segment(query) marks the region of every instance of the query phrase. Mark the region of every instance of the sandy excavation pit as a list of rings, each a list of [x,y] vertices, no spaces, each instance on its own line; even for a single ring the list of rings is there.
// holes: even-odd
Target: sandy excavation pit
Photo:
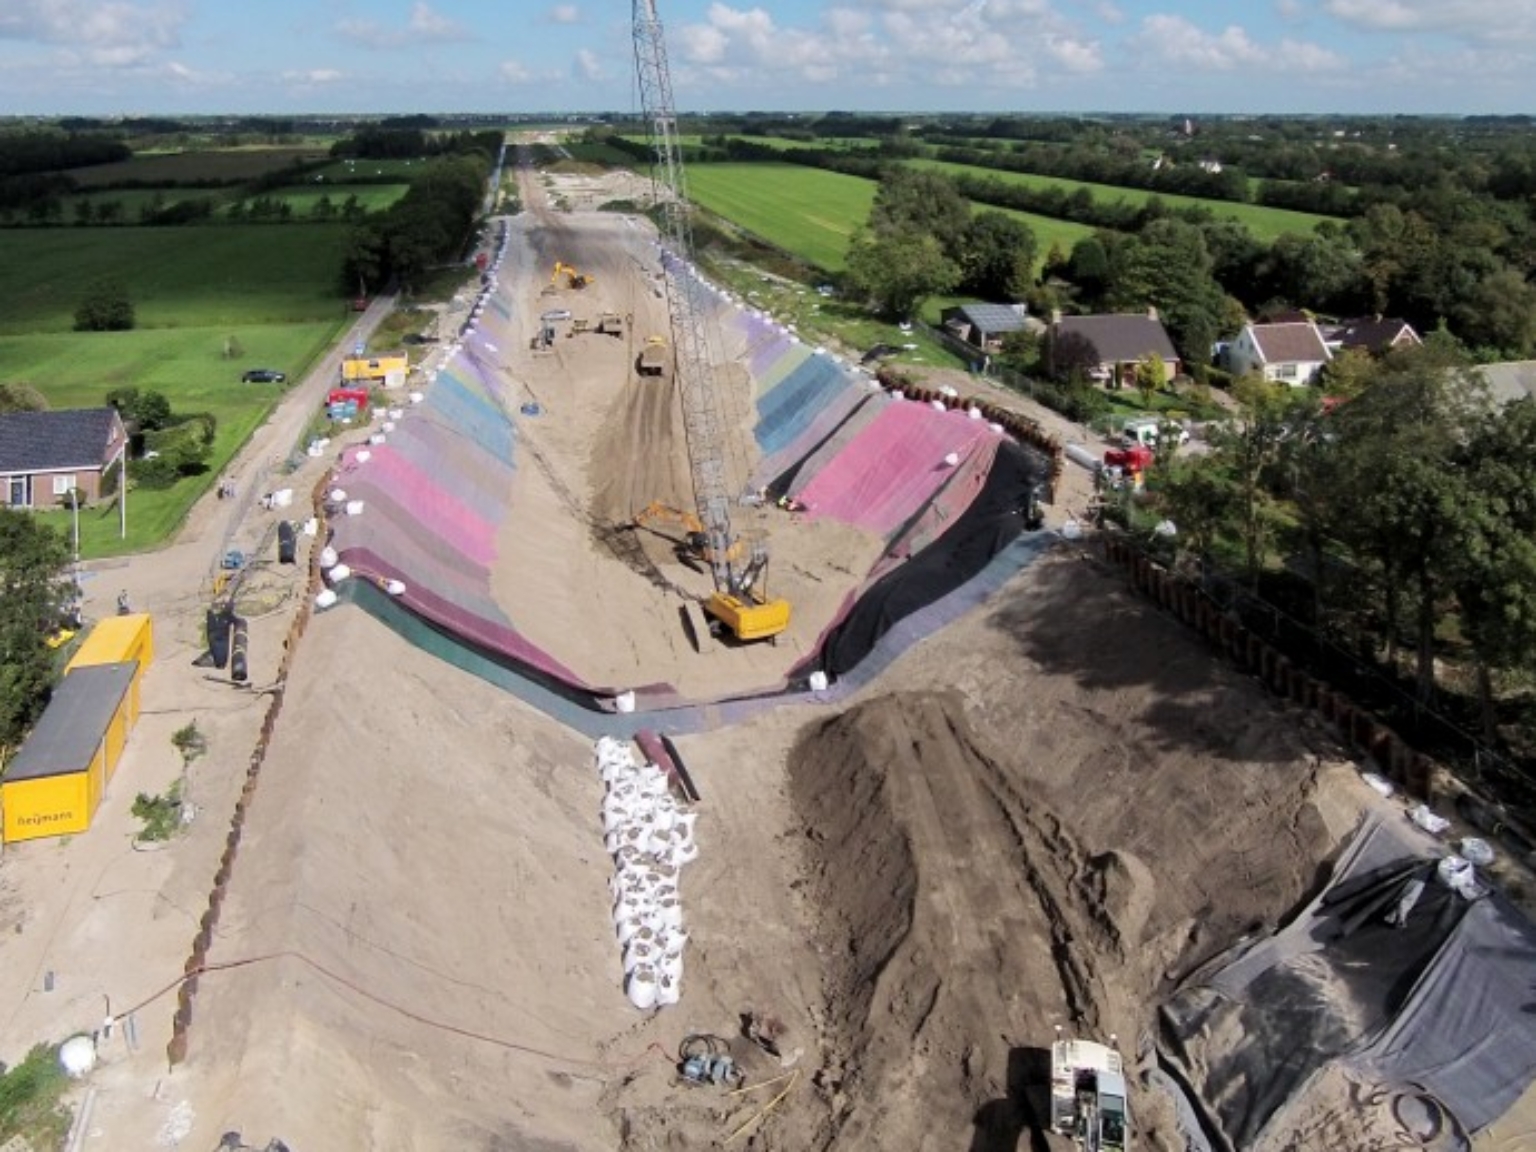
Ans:
[[[912,647],[866,688],[837,705],[790,704],[677,740],[703,796],[696,833],[702,852],[681,881],[689,943],[681,1004],[654,1015],[637,1012],[624,997],[591,740],[422,650],[353,606],[317,616],[300,649],[214,945],[198,992],[188,1060],[150,1091],[104,1098],[102,1118],[118,1147],[152,1147],[176,1106],[194,1114],[182,1147],[211,1149],[232,1128],[257,1145],[276,1135],[297,1152],[333,1148],[650,1152],[685,1148],[994,1150],[1066,1146],[1041,1132],[1041,1064],[1057,1025],[1099,1039],[1113,1032],[1136,1067],[1160,997],[1243,935],[1269,931],[1315,891],[1326,860],[1367,812],[1397,813],[1366,788],[1316,725],[1280,707],[1086,557],[1062,548],[1021,571],[984,605]],[[798,622],[785,644],[699,655],[686,646],[670,584],[705,590],[658,536],[643,538],[644,564],[606,542],[617,512],[687,496],[676,409],[665,392],[634,381],[629,340],[579,334],[544,355],[504,339],[480,354],[505,384],[505,402],[541,406],[521,427],[510,515],[496,527],[497,561],[485,590],[517,630],[591,684],[667,683],[708,698],[773,682],[803,654],[880,551],[880,539],[832,523],[791,524],[770,511],[775,587],[794,598]],[[525,181],[535,218],[519,300],[635,314],[631,332],[664,331],[665,315],[633,253],[643,250],[620,217],[549,214]],[[680,1039],[694,1029],[721,1034],[759,1090],[737,1095],[679,1085],[673,1065]],[[1312,1114],[1345,1140],[1381,1129],[1341,1077],[1324,1085]],[[1136,1088],[1136,1148],[1184,1148],[1169,1101]],[[794,1067],[783,1067],[739,1037],[740,1015],[756,1008],[782,1019]],[[556,259],[596,278],[583,293],[540,294]]]

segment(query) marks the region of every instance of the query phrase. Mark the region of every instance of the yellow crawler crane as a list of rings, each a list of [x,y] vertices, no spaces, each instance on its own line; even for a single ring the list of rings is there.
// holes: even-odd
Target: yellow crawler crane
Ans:
[[[662,210],[664,241],[674,262],[665,277],[674,362],[686,428],[687,448],[704,556],[716,586],[702,606],[707,619],[739,641],[772,640],[788,628],[792,613],[787,599],[770,597],[766,591],[767,545],[759,539],[746,546],[731,529],[731,499],[726,469],[727,437],[741,435],[725,419],[711,349],[721,346],[714,316],[702,282],[688,270],[695,266],[686,184],[662,26],[654,0],[634,0],[632,11],[637,78],[652,152],[652,178],[655,200]]]

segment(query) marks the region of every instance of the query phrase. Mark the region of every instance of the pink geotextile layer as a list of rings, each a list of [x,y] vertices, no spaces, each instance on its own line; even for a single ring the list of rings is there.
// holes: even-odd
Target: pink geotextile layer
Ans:
[[[969,419],[963,412],[951,410],[940,412],[921,402],[891,400],[883,411],[801,490],[799,498],[809,517],[828,517],[887,537],[913,516],[954,473],[954,466],[944,462],[951,454],[963,461],[979,441],[994,435],[984,421]]]
[[[390,495],[399,506],[409,512],[415,522],[426,526],[468,560],[478,565],[488,566],[494,561],[496,554],[494,526],[485,521],[455,495],[441,487],[441,478],[434,478],[385,445],[375,450],[373,457],[358,468],[358,476]]]

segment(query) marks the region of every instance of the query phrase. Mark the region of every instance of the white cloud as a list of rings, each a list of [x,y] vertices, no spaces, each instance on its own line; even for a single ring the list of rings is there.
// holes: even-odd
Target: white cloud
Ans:
[[[578,24],[581,20],[580,12],[574,4],[557,4],[548,12],[548,19],[551,23],[560,24]]]
[[[916,92],[924,85],[980,89],[1020,88],[1038,84],[1042,70],[1074,76],[1099,72],[1105,67],[1099,41],[1056,12],[1050,0],[834,0],[814,27],[783,27],[763,7],[735,8],[718,0],[708,8],[703,22],[685,24],[672,33],[681,86],[702,82],[758,86],[769,76],[793,85],[852,81],[858,88],[907,87]]]
[[[1066,71],[1078,74],[1092,74],[1103,70],[1104,62],[1098,41],[1083,41],[1067,37],[1047,37],[1045,44],[1046,53]]]
[[[393,50],[425,42],[444,43],[463,41],[469,39],[468,33],[461,25],[438,12],[427,3],[418,2],[413,5],[407,24],[402,27],[387,25],[371,19],[349,18],[338,21],[334,28],[341,36],[363,47],[378,50]]]
[[[316,69],[289,71],[283,73],[280,79],[292,85],[319,86],[333,85],[346,79],[346,73],[336,69],[321,68]]]
[[[581,49],[576,52],[574,63],[574,69],[576,77],[587,82],[594,82],[604,79],[605,75],[601,62],[595,53],[587,49]]]
[[[1135,38],[1140,50],[1160,68],[1187,68],[1203,72],[1227,72],[1242,70],[1313,73],[1343,70],[1348,65],[1344,57],[1322,46],[1286,38],[1271,42],[1258,43],[1242,27],[1231,25],[1216,33],[1206,32],[1181,16],[1160,14],[1145,17]]]
[[[0,38],[60,46],[67,58],[103,68],[139,67],[147,64],[158,51],[180,47],[182,26],[189,20],[184,5],[174,2],[139,4],[110,0],[106,3],[93,3],[89,0],[5,0],[0,9]]]
[[[427,3],[419,1],[413,5],[408,27],[413,38],[442,42],[461,41],[468,38],[467,32],[461,25],[434,10]]]
[[[1323,10],[1340,21],[1365,31],[1405,33],[1443,33],[1461,40],[1479,42],[1518,40],[1536,41],[1536,8],[1526,0],[1324,0]]]

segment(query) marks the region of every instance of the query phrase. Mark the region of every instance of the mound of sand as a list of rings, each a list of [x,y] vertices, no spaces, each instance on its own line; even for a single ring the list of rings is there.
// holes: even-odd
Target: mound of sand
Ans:
[[[824,974],[837,1147],[889,1147],[925,1130],[935,1135],[906,1147],[953,1146],[939,1134],[963,1131],[975,1120],[996,1140],[1010,1127],[1037,1126],[1040,1103],[1019,1088],[1020,1069],[1043,1070],[1054,1024],[1093,1037],[1116,1031],[1133,1042],[1148,1002],[1170,966],[1183,966],[1199,946],[1190,894],[1209,864],[1199,840],[1165,824],[1166,835],[1145,838],[1138,855],[1083,816],[1079,806],[1055,803],[1039,786],[1027,756],[993,747],[970,727],[963,700],[953,694],[920,693],[878,698],[808,732],[791,757],[790,780],[797,811],[806,826],[808,866],[825,912],[818,927],[830,960]],[[1239,875],[1197,913],[1201,921],[1262,923],[1300,899],[1314,854],[1328,846],[1300,788],[1276,814],[1312,830],[1297,841],[1253,846]],[[1145,811],[1136,793],[1122,793],[1123,820]],[[1219,817],[1205,831],[1220,839]]]

